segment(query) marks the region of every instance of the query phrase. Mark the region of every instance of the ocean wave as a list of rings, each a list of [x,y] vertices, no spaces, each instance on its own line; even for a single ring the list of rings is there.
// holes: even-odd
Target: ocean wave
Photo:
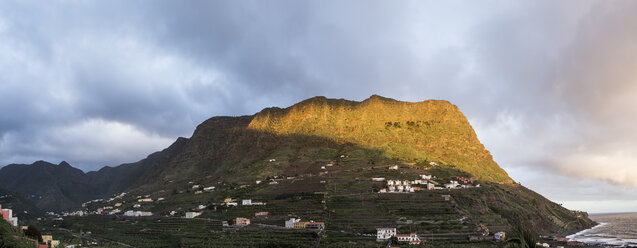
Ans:
[[[583,230],[574,234],[565,237],[568,238],[566,239],[573,240],[573,238],[578,237],[576,236],[581,236],[586,233],[596,229],[607,225],[609,223],[599,223],[599,224],[591,228]]]

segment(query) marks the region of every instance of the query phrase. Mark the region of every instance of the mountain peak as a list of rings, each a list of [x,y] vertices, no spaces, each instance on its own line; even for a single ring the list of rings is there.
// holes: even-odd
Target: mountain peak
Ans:
[[[447,101],[437,100],[430,100],[418,102],[403,102],[377,95],[373,95],[361,102],[339,99],[331,99],[323,97],[314,97],[303,101],[285,109],[275,108],[265,109],[255,115],[248,128],[281,135],[305,135],[325,138],[341,143],[351,143],[383,151],[396,160],[413,163],[433,162],[456,167],[473,175],[480,179],[496,182],[512,182],[507,173],[494,162],[491,155],[479,141],[467,119],[456,106]]]

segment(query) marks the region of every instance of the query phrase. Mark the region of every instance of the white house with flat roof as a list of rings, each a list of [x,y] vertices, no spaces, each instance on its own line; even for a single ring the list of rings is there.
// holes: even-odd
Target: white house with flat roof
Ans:
[[[377,228],[377,239],[378,241],[387,240],[396,235],[396,228]]]

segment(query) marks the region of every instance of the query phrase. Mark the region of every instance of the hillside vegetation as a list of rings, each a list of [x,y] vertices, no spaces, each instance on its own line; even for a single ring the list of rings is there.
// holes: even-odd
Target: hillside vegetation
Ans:
[[[281,135],[299,134],[324,137],[340,143],[350,142],[368,148],[382,150],[388,157],[403,161],[424,164],[430,161],[453,166],[472,175],[478,179],[501,183],[511,183],[512,181],[504,170],[497,165],[491,155],[479,141],[469,122],[456,106],[446,101],[429,100],[415,103],[398,101],[374,95],[363,102],[329,99],[322,97],[311,98],[285,109],[269,108],[257,113],[249,125],[250,129],[266,131]]]
[[[79,217],[59,221],[50,219],[43,222],[48,231],[57,233],[59,226],[74,232],[91,231],[96,239],[112,240],[139,247],[252,247],[267,243],[299,247],[376,247],[385,245],[376,242],[373,235],[377,227],[396,227],[400,233],[416,232],[432,242],[432,247],[488,247],[494,244],[491,240],[469,241],[467,237],[481,235],[475,226],[486,225],[491,232],[503,231],[510,232],[521,225],[538,235],[552,235],[588,228],[594,224],[585,213],[571,211],[512,181],[504,170],[500,168],[477,138],[470,124],[457,107],[445,101],[402,102],[375,96],[361,102],[314,97],[287,108],[268,108],[254,115],[235,117],[213,117],[200,124],[189,139],[180,138],[171,146],[140,161],[87,173],[70,169],[66,162],[59,165],[39,163],[32,165],[13,165],[0,169],[0,186],[8,185],[36,200],[47,192],[77,209],[80,202],[98,198],[106,199],[88,205],[83,210],[90,212],[107,207],[117,208],[122,212],[133,210],[153,212],[153,217],[142,219],[118,215]],[[415,180],[424,174],[435,176],[434,182],[440,186],[459,177],[476,179],[467,188],[423,190],[407,193],[379,193],[388,186],[386,182],[371,179]],[[320,234],[299,230],[282,229],[283,222],[291,217],[326,222],[326,231]],[[250,217],[254,224],[246,228],[223,227],[222,223],[237,217]],[[255,206],[229,206],[223,202],[229,197],[240,203],[244,198],[268,204]],[[192,211],[201,212],[200,219],[188,220],[179,218]],[[65,171],[74,175],[67,180],[46,180],[47,176],[63,177]],[[26,182],[46,181],[50,183],[19,186],[22,180]],[[268,212],[267,217],[255,217],[257,212]],[[62,235],[64,240],[74,240],[73,236],[64,237],[64,231],[55,235]],[[139,202],[142,197],[156,200],[152,202]],[[120,192],[128,194],[107,200]],[[37,167],[44,167],[42,174],[37,172]],[[45,194],[39,204],[47,203]],[[388,170],[395,164],[400,169]],[[214,185],[214,190],[201,190]]]

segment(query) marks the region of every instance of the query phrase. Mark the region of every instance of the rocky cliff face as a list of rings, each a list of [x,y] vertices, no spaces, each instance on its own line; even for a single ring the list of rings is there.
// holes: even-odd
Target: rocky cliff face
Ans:
[[[494,162],[491,155],[479,141],[474,131],[466,118],[456,106],[446,101],[431,100],[419,102],[403,102],[375,95],[361,102],[331,99],[320,97],[311,98],[285,109],[269,108],[257,113],[248,128],[283,135],[301,134],[322,137],[342,143],[349,142],[365,147],[382,150],[390,157],[407,162],[426,164],[430,162],[452,166],[469,173],[479,179],[501,183],[512,183],[507,173]]]

